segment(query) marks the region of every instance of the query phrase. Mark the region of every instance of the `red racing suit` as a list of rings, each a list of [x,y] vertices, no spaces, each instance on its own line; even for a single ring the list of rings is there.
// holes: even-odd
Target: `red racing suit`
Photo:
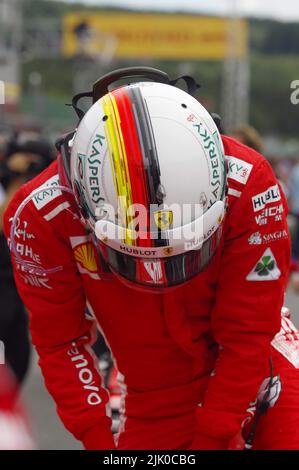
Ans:
[[[281,314],[290,261],[290,243],[286,220],[287,203],[270,166],[261,155],[230,138],[223,137],[228,173],[227,213],[220,248],[205,271],[181,287],[163,294],[143,293],[126,287],[113,274],[102,277],[97,251],[79,218],[75,202],[71,194],[52,189],[58,182],[57,162],[19,190],[5,213],[5,231],[8,238],[12,218],[21,202],[35,189],[44,186],[45,190],[32,198],[21,214],[15,235],[17,251],[23,259],[34,262],[47,269],[62,265],[62,270],[43,276],[25,272],[20,263],[14,262],[15,276],[19,292],[30,313],[32,340],[39,354],[39,362],[48,389],[56,402],[58,412],[67,429],[89,449],[113,449],[115,444],[111,432],[107,392],[101,385],[101,379],[90,348],[95,322],[99,325],[111,349],[119,370],[124,394],[122,423],[118,446],[122,449],[226,449],[231,439],[237,434],[250,403],[254,401],[260,385],[269,374],[269,358],[272,339],[280,329]],[[94,321],[85,316],[86,302],[94,313]]]
[[[230,450],[242,450],[251,441],[253,450],[299,450],[299,444],[299,332],[290,319],[290,312],[285,307],[282,311],[281,329],[273,339],[271,351],[273,368],[272,373],[265,381],[268,385],[272,381],[271,393],[269,393],[269,388],[262,385],[256,401],[261,403],[262,399],[268,403],[268,407],[258,407],[256,402],[248,410],[248,417],[244,421],[241,432],[230,444]],[[258,414],[257,408],[267,410]],[[248,439],[251,434],[253,439]]]

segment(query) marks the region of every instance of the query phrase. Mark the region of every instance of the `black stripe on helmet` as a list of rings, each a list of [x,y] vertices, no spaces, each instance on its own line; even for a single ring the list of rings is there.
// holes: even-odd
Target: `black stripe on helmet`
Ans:
[[[128,93],[131,99],[133,112],[140,146],[143,158],[144,168],[145,170],[149,204],[158,205],[162,204],[165,196],[163,187],[161,183],[161,176],[158,155],[154,135],[152,124],[146,101],[138,87],[128,87]],[[161,237],[161,231],[159,227],[157,227],[157,235],[154,240],[154,246],[168,246],[168,240]],[[153,219],[151,222],[151,227],[156,227]],[[152,213],[150,217],[154,217]]]

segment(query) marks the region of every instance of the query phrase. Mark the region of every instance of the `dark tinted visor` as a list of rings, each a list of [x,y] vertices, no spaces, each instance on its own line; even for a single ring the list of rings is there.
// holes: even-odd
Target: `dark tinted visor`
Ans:
[[[176,286],[184,283],[203,271],[210,262],[214,255],[218,247],[222,231],[221,225],[211,238],[205,241],[201,249],[187,252],[176,256],[155,259],[135,257],[122,252],[117,251],[99,242],[99,247],[106,262],[114,272],[122,278],[140,286],[149,287],[164,288]]]

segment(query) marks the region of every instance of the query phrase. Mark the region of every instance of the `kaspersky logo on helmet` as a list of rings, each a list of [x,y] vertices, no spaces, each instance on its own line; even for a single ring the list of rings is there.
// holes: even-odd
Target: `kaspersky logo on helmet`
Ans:
[[[198,118],[194,115],[193,123],[193,127],[201,141],[209,162],[211,175],[212,179],[211,178],[212,196],[209,202],[209,207],[213,205],[221,196],[221,193],[225,179],[225,175],[226,171],[225,166],[225,159],[219,135],[220,134],[216,131],[212,134],[204,122]]]

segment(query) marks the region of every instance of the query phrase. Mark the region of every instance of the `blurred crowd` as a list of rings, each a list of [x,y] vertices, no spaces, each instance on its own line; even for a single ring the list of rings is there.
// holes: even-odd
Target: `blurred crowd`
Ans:
[[[29,367],[31,347],[28,329],[28,315],[20,298],[14,281],[9,250],[3,232],[3,214],[11,199],[20,186],[37,175],[50,164],[54,157],[54,150],[51,144],[36,130],[5,131],[0,134],[0,258],[1,262],[0,277],[0,300],[1,304],[0,325],[0,339],[4,348],[3,355],[5,359],[5,365],[1,363],[0,386],[0,449],[27,449],[33,447],[33,442],[25,413],[19,401],[19,392],[23,383]]]
[[[5,358],[15,375],[17,381],[21,384],[25,377],[28,366],[30,354],[30,345],[28,337],[27,316],[14,282],[9,250],[3,232],[3,214],[11,199],[20,186],[37,175],[50,164],[54,157],[54,150],[48,141],[42,137],[38,131],[16,131],[2,141],[0,165],[0,249],[1,268],[0,273],[0,294],[1,302],[0,331],[0,338],[5,345]]]
[[[292,269],[293,271],[298,269],[299,252],[299,154],[297,159],[279,158],[269,159],[278,180],[285,193],[288,202],[289,210],[288,222],[292,241]],[[232,135],[238,140],[262,154],[267,155],[266,149],[264,148],[263,141],[257,130],[249,126],[240,126],[233,131]]]
[[[11,199],[19,187],[34,177],[46,168],[55,159],[55,146],[37,129],[6,130],[0,131],[0,258],[1,262],[0,275],[0,340],[5,346],[5,365],[0,363],[0,449],[28,449],[34,446],[26,416],[22,407],[19,402],[19,393],[29,368],[30,361],[31,345],[28,329],[28,318],[26,310],[18,294],[14,281],[9,250],[3,233],[2,216]],[[292,280],[293,287],[299,292],[298,260],[299,256],[299,154],[297,160],[279,159],[271,163],[288,199],[290,209],[289,224],[292,240],[292,253],[293,257],[292,266],[293,275]],[[102,370],[106,379],[106,383],[114,399],[118,394],[115,368],[114,370],[110,354],[102,338],[100,337],[94,349],[101,361]],[[262,139],[256,130],[247,126],[241,126],[232,131],[232,136],[261,153],[265,153]]]
[[[30,366],[31,346],[28,325],[28,316],[25,308],[19,296],[14,280],[9,249],[3,231],[3,214],[14,194],[21,186],[44,170],[54,159],[56,155],[55,147],[39,130],[31,129],[30,130],[0,131],[0,291],[0,340],[5,347],[5,365],[0,363],[0,449],[25,449],[32,448],[33,442],[24,409],[19,402],[20,392]],[[106,386],[110,392],[112,413],[117,417],[113,422],[116,431],[120,396],[119,387],[116,378],[117,373],[112,361],[111,355],[102,336],[98,334],[98,339],[94,346],[94,350],[99,359],[99,365]],[[22,227],[18,227],[16,235],[21,243],[26,241],[22,239]],[[13,430],[8,440],[9,429]]]

